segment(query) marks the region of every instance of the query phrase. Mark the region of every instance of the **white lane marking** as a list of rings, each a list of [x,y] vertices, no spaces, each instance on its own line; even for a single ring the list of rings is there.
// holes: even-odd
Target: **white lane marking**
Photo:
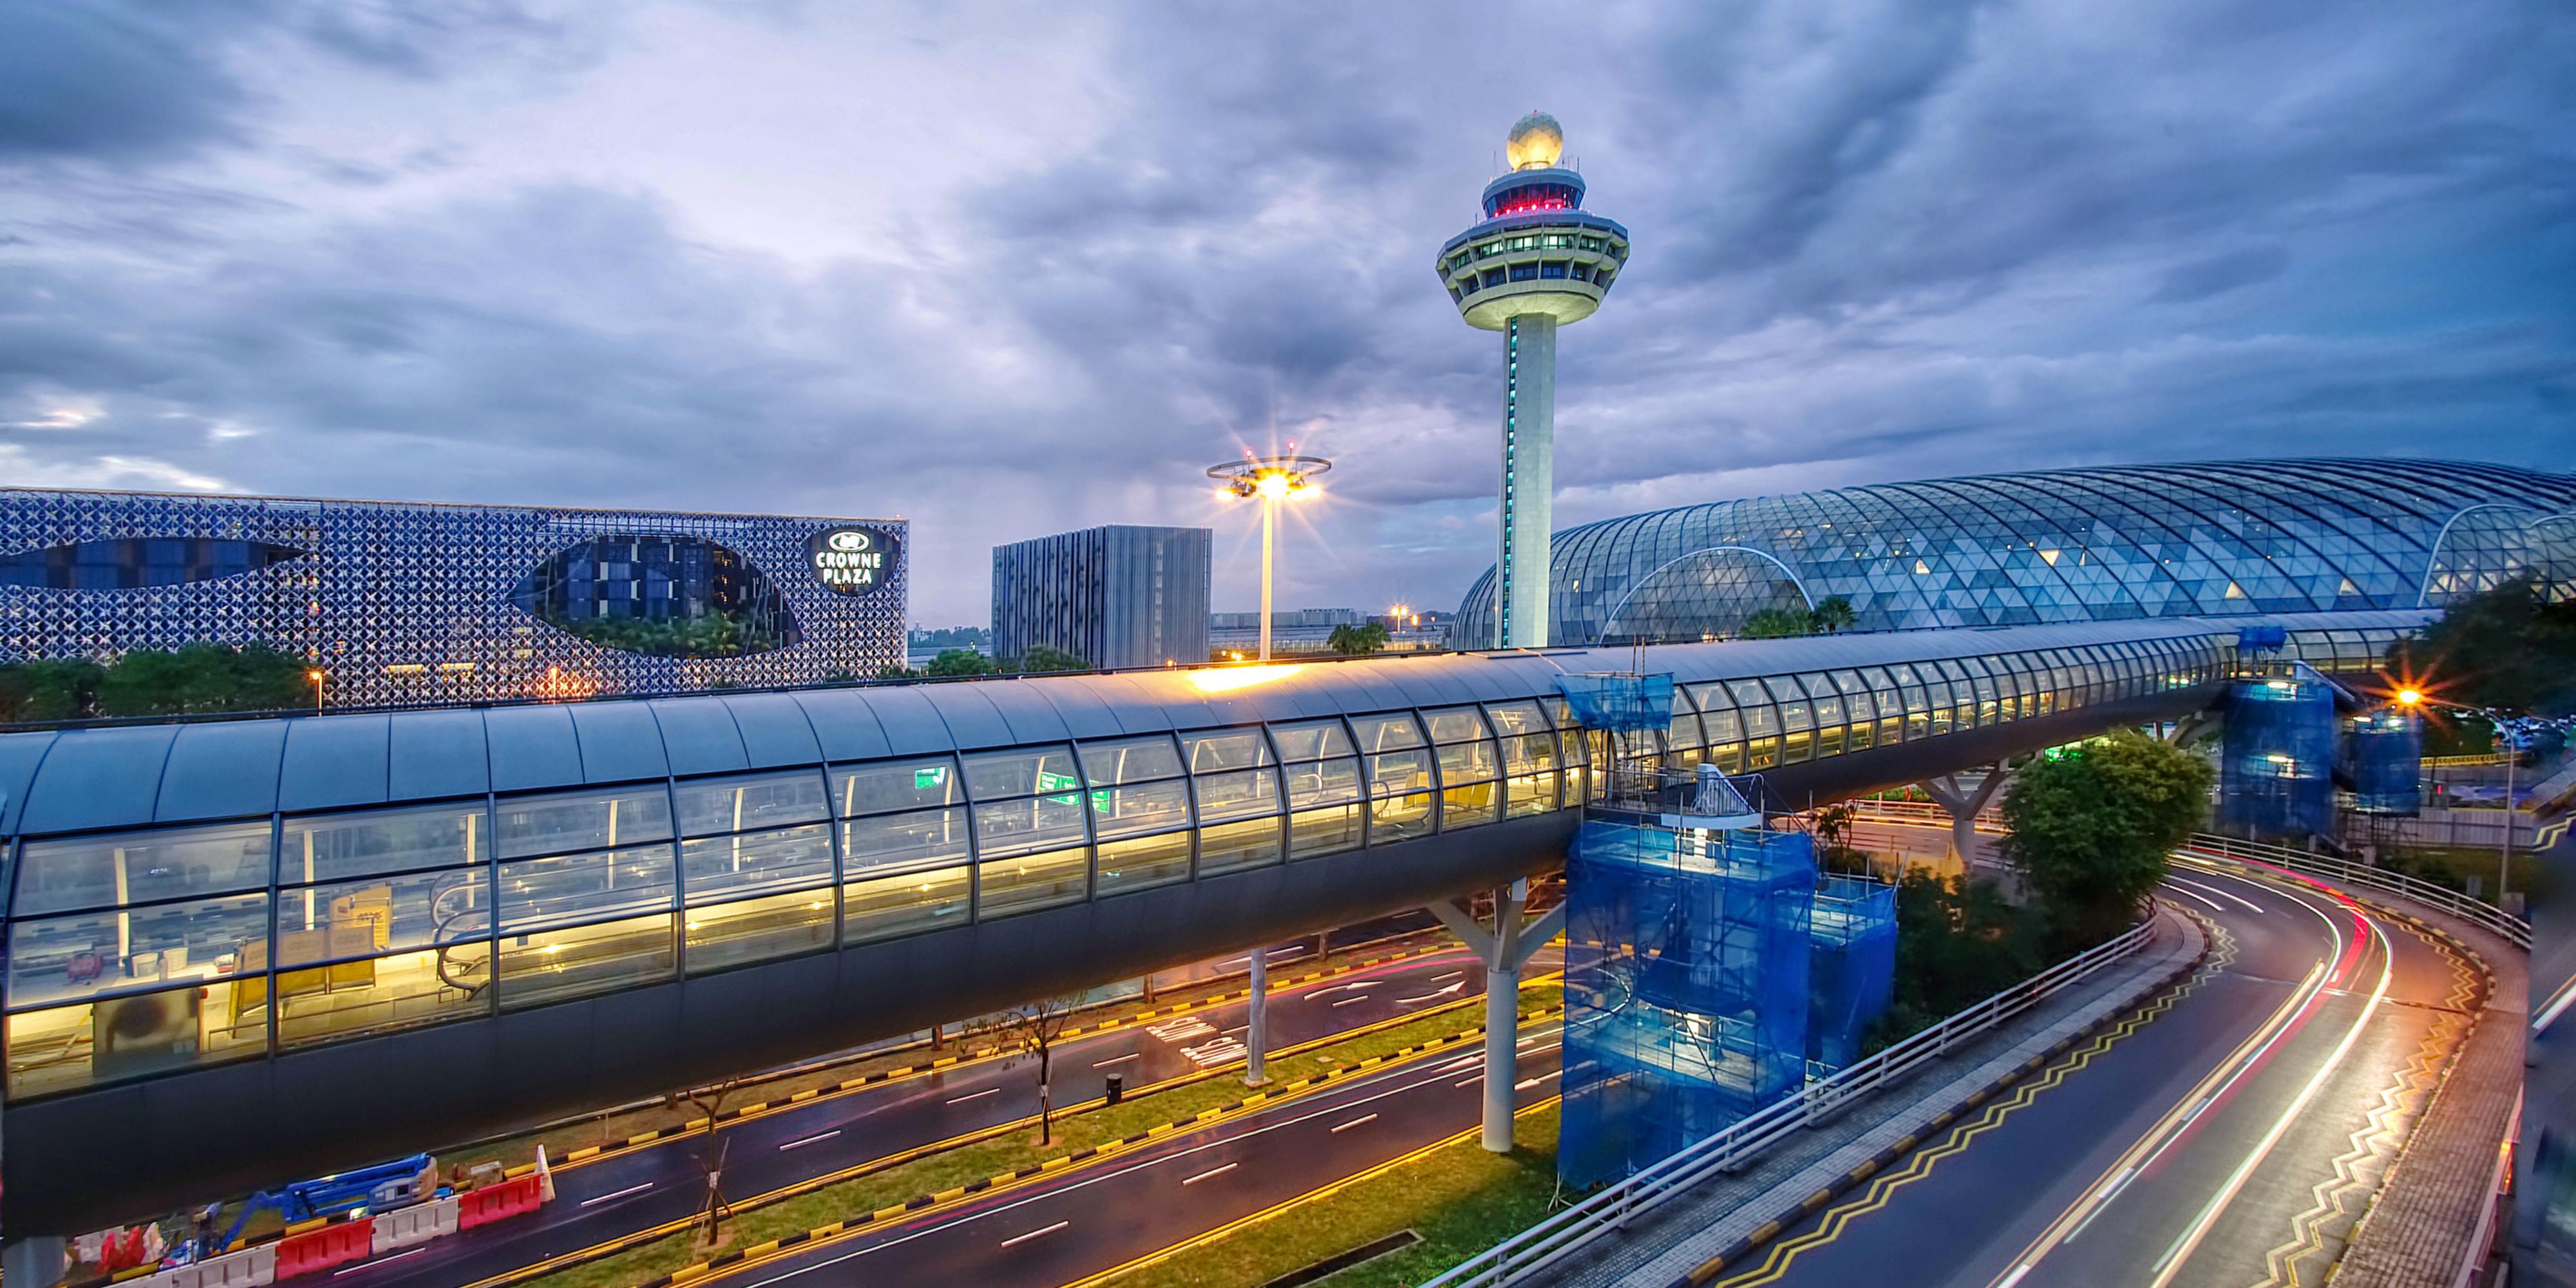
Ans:
[[[1301,995],[1301,1000],[1310,1000],[1330,993],[1347,990],[1352,986],[1347,983],[1329,985],[1313,990]]]
[[[1239,1162],[1229,1162],[1210,1170],[1187,1178],[1181,1183],[1186,1186],[1193,1185],[1199,1182],[1234,1170],[1240,1166]]]
[[[1482,1081],[1484,1075],[1479,1073],[1454,1083],[1453,1087],[1466,1087]]]
[[[2257,914],[2261,914],[2264,910],[2261,906],[2236,894],[2219,887],[2209,886],[2175,877],[2169,874],[2167,879],[2177,884],[2230,900]]]
[[[2009,1274],[1997,1284],[1995,1288],[2011,1288],[2024,1278],[2032,1267],[2027,1262],[2016,1266]]]
[[[1525,1090],[1538,1086],[1549,1078],[1560,1076],[1560,1071],[1553,1071],[1521,1081],[1515,1084],[1515,1090]]]
[[[2181,883],[2168,879],[2167,884],[2175,887],[2171,892],[2196,901],[2207,906],[2214,911],[2224,913],[2226,910],[2224,906],[2213,899],[2180,887]]]
[[[841,1128],[833,1130],[782,1144],[778,1148],[781,1152],[841,1135]]]
[[[1331,1134],[1337,1134],[1341,1132],[1364,1124],[1377,1119],[1379,1115],[1373,1112],[1360,1118],[1341,1124],[1330,1129]]]
[[[1240,1034],[1248,1031],[1250,1025],[1248,1024],[1220,1031],[1222,1036],[1230,1036]]]
[[[653,1187],[653,1183],[648,1182],[622,1190],[581,1201],[577,1206],[584,1208],[647,1190]]]
[[[1366,996],[1354,996],[1330,1004],[1331,1007],[1335,1008],[1369,1000]]]
[[[1141,1053],[1131,1053],[1106,1060],[1094,1063],[1092,1067],[1101,1068],[1141,1058]]]
[[[1448,973],[1434,978],[1428,982],[1434,984],[1440,984],[1463,979],[1464,970]]]
[[[2572,979],[2561,986],[2550,1002],[2533,1023],[2530,1030],[2535,1035],[2543,1033],[2569,1009],[2571,1002],[2576,1002],[2576,979]]]
[[[1049,1234],[1069,1228],[1070,1220],[1064,1220],[1046,1227],[1002,1241],[1001,1246],[1007,1248]]]
[[[948,1100],[946,1104],[953,1105],[992,1095],[1000,1094],[1001,1088],[997,1087]]]
[[[1325,1092],[1320,1098],[1368,1089],[1373,1094],[1351,1101],[1326,1105],[1270,1123],[1257,1123],[1237,1136],[1224,1134],[1170,1154],[1142,1159],[1127,1165],[1108,1168],[1060,1188],[1029,1193],[1008,1202],[909,1231],[881,1243],[865,1246],[755,1282],[748,1288],[769,1288],[811,1271],[827,1268],[882,1250],[1109,1181],[1120,1180],[1133,1173],[1305,1123],[1426,1087],[1446,1075],[1437,1074],[1392,1086],[1398,1079],[1421,1070],[1408,1066],[1400,1066],[1347,1083],[1339,1092]]]
[[[2124,1186],[2138,1171],[2133,1165],[2123,1169],[2106,1185],[2097,1192],[2094,1199],[2095,1207],[2068,1234],[2062,1242],[2070,1244],[2076,1240]]]
[[[344,1268],[333,1272],[334,1277],[371,1269],[391,1261],[426,1252],[428,1248],[423,1247],[412,1249]]]

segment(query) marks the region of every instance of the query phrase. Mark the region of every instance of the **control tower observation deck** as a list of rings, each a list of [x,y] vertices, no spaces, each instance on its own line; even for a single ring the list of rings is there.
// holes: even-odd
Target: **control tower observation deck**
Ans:
[[[1501,444],[1501,474],[1494,647],[1548,645],[1556,330],[1595,313],[1629,255],[1629,234],[1623,225],[1581,210],[1586,185],[1578,172],[1562,165],[1563,135],[1555,118],[1535,111],[1514,124],[1506,149],[1511,169],[1483,189],[1483,220],[1443,244],[1435,268],[1469,325],[1504,333],[1506,357]]]

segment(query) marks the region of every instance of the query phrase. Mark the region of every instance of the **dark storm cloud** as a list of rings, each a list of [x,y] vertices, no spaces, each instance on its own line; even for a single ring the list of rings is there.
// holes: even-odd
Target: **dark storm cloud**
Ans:
[[[2043,465],[2246,454],[2451,452],[2565,468],[2576,421],[2568,280],[2576,280],[2576,110],[2556,86],[2576,42],[2539,0],[2335,10],[2215,1],[2158,6],[1817,0],[1566,12],[1562,7],[883,9],[861,25],[824,6],[593,11],[511,5],[70,7],[0,10],[0,169],[28,198],[0,201],[0,465],[34,479],[467,499],[895,513],[916,519],[916,612],[942,621],[979,616],[986,545],[1082,522],[1220,522],[1197,471],[1243,442],[1295,436],[1340,460],[1321,541],[1290,575],[1295,603],[1453,598],[1489,560],[1500,341],[1462,326],[1430,271],[1440,241],[1467,226],[1509,120],[1534,106],[1560,115],[1601,210],[1636,232],[1636,256],[1603,314],[1564,333],[1560,415],[1561,522],[1755,491]],[[634,53],[679,20],[770,22],[864,80],[935,46],[985,130],[1047,142],[1031,162],[964,161],[911,174],[831,156],[854,198],[902,186],[905,248],[838,257],[710,235],[692,215],[692,169],[599,173],[580,149],[497,168],[508,126],[444,125],[377,152],[311,123],[339,106],[245,69],[284,51],[332,71],[336,94],[398,126],[421,104],[544,104],[613,81],[650,103],[667,77],[762,78],[770,67]],[[1085,88],[1074,106],[1016,81],[1004,47],[1037,31],[1056,41]],[[725,124],[743,150],[830,114],[811,110]],[[603,112],[578,118],[600,132],[691,129]],[[1241,582],[1221,538],[1220,605]]]

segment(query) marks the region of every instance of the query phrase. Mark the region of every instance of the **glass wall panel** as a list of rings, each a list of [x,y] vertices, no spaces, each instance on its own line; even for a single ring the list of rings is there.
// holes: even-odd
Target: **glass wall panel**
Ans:
[[[810,770],[791,773],[683,781],[675,786],[681,835],[691,837],[811,822],[827,817],[824,779]]]
[[[296,966],[490,937],[491,897],[487,868],[477,867],[427,872],[280,890],[277,920],[278,959],[281,966]]]
[[[971,799],[981,801],[1055,792],[1068,792],[1082,786],[1076,777],[1073,757],[1069,748],[1051,747],[978,753],[963,757],[965,779]]]
[[[278,869],[279,880],[290,883],[309,882],[477,863],[485,858],[482,841],[488,833],[484,802],[480,800],[440,805],[288,818],[282,824]]]
[[[684,919],[685,959],[691,974],[827,948],[833,943],[834,895],[830,888],[811,888],[800,891],[733,900],[706,906],[691,906]],[[820,827],[800,830],[822,832]]]
[[[1362,842],[1361,815],[1361,780],[1357,758],[1346,757],[1283,765],[1282,769],[1287,805],[1292,813],[1290,852],[1292,857],[1308,857],[1356,847]],[[1339,743],[1347,750],[1346,738]]]
[[[852,881],[843,886],[843,943],[854,944],[967,924],[969,915],[972,869],[958,866]]]
[[[195,986],[124,996],[11,1015],[7,1019],[7,1096],[17,1100],[145,1075],[264,1054],[269,1042],[264,1008],[245,1015],[235,1013],[231,988]]]
[[[1089,856],[1088,849],[1072,849],[1003,859],[988,859],[978,865],[978,920],[986,919],[1079,901],[1086,897]]]
[[[489,1013],[493,943],[485,938],[445,946],[297,970],[281,970],[276,977],[280,1046],[314,1044]],[[236,993],[251,993],[247,979],[235,987]]]
[[[815,824],[735,835],[683,841],[682,862],[687,896],[692,905],[703,900],[780,892],[831,884],[834,875],[830,836],[825,825]]]
[[[1199,834],[1199,872],[1202,876],[1277,863],[1281,859],[1282,827],[1280,819],[1271,817],[1203,825]]]
[[[843,824],[843,861],[852,878],[867,869],[967,862],[969,855],[967,808],[958,806],[852,820]]]
[[[1352,755],[1356,749],[1339,721],[1328,719],[1272,726],[1271,733],[1283,762],[1324,759]]]
[[[1086,838],[1084,805],[1079,793],[1054,795],[975,804],[975,838],[979,855],[986,859],[1082,843]]]
[[[669,839],[672,835],[669,797],[665,787],[659,785],[502,799],[495,806],[495,829],[498,854],[504,859],[590,848],[612,847]]]
[[[1443,708],[1425,713],[1426,726],[1436,747],[1435,755],[1443,788],[1442,827],[1454,829],[1492,822],[1500,818],[1501,795],[1496,786],[1498,756],[1481,711],[1473,707]]]
[[[961,781],[952,757],[940,757],[836,767],[831,772],[831,792],[836,807],[843,818],[957,804],[962,803]]]
[[[676,904],[673,858],[669,844],[502,863],[496,897],[503,934],[513,934],[580,921],[669,908]]]
[[[1425,741],[1417,723],[1409,713],[1385,713],[1350,717],[1351,732],[1363,752],[1382,752],[1422,746]]]
[[[1272,763],[1270,748],[1257,728],[1188,734],[1181,735],[1183,756],[1192,774],[1205,774],[1255,767]]]
[[[1147,837],[1103,842],[1098,846],[1099,894],[1105,895],[1185,880],[1190,876],[1191,833],[1185,830]]]
[[[1424,793],[1374,798],[1370,801],[1369,840],[1373,846],[1431,834],[1433,793]]]
[[[1186,827],[1189,822],[1187,782],[1175,779],[1166,781],[1096,788],[1091,793],[1096,835],[1102,840],[1177,827]]]
[[[264,892],[18,921],[9,924],[7,1005],[11,1009],[183,981],[211,984],[226,981],[241,969],[246,955],[256,955],[258,970],[265,970],[269,900]]]
[[[1498,734],[1507,737],[1551,733],[1553,727],[1534,701],[1488,703],[1486,710],[1493,727]]]
[[[506,1009],[613,991],[670,978],[677,974],[672,914],[665,913],[570,928],[504,936],[499,947],[500,1004]]]
[[[1084,776],[1094,787],[1178,777],[1184,772],[1172,739],[1167,736],[1156,736],[1111,742],[1081,744],[1080,755]]]
[[[1203,823],[1278,814],[1282,807],[1277,771],[1265,768],[1203,774],[1194,782],[1199,818]]]
[[[133,904],[268,887],[269,823],[264,820],[211,826],[24,842],[12,915],[20,917],[80,909]]]

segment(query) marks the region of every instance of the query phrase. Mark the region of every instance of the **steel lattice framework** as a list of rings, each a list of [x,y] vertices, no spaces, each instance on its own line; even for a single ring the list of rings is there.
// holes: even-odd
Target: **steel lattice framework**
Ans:
[[[1862,630],[2028,624],[2154,617],[2437,607],[2530,570],[2549,578],[2557,595],[2576,594],[2576,476],[2486,464],[2397,460],[2263,460],[2043,471],[1869,486],[1713,503],[1599,521],[1556,534],[1551,563],[1551,641],[1566,645],[1693,641],[1734,635],[1749,614],[1767,606],[1806,607],[1833,595],[1848,597]],[[1473,648],[1492,638],[1492,570],[1467,593],[1451,638]]]
[[[907,579],[902,520],[407,503],[201,495],[0,489],[0,556],[92,541],[183,538],[270,543],[299,553],[263,567],[174,584],[100,590],[0,585],[0,654],[11,660],[111,657],[130,649],[173,649],[189,643],[266,644],[324,667],[332,705],[414,705],[598,694],[659,694],[726,686],[761,687],[863,677],[904,661]],[[775,586],[797,626],[794,644],[735,656],[687,658],[633,653],[592,642],[546,624],[513,604],[513,594],[533,570],[569,546],[619,534],[690,536],[731,549]],[[852,596],[824,586],[809,569],[809,544],[821,532],[861,525],[896,537],[894,567],[872,592]]]

